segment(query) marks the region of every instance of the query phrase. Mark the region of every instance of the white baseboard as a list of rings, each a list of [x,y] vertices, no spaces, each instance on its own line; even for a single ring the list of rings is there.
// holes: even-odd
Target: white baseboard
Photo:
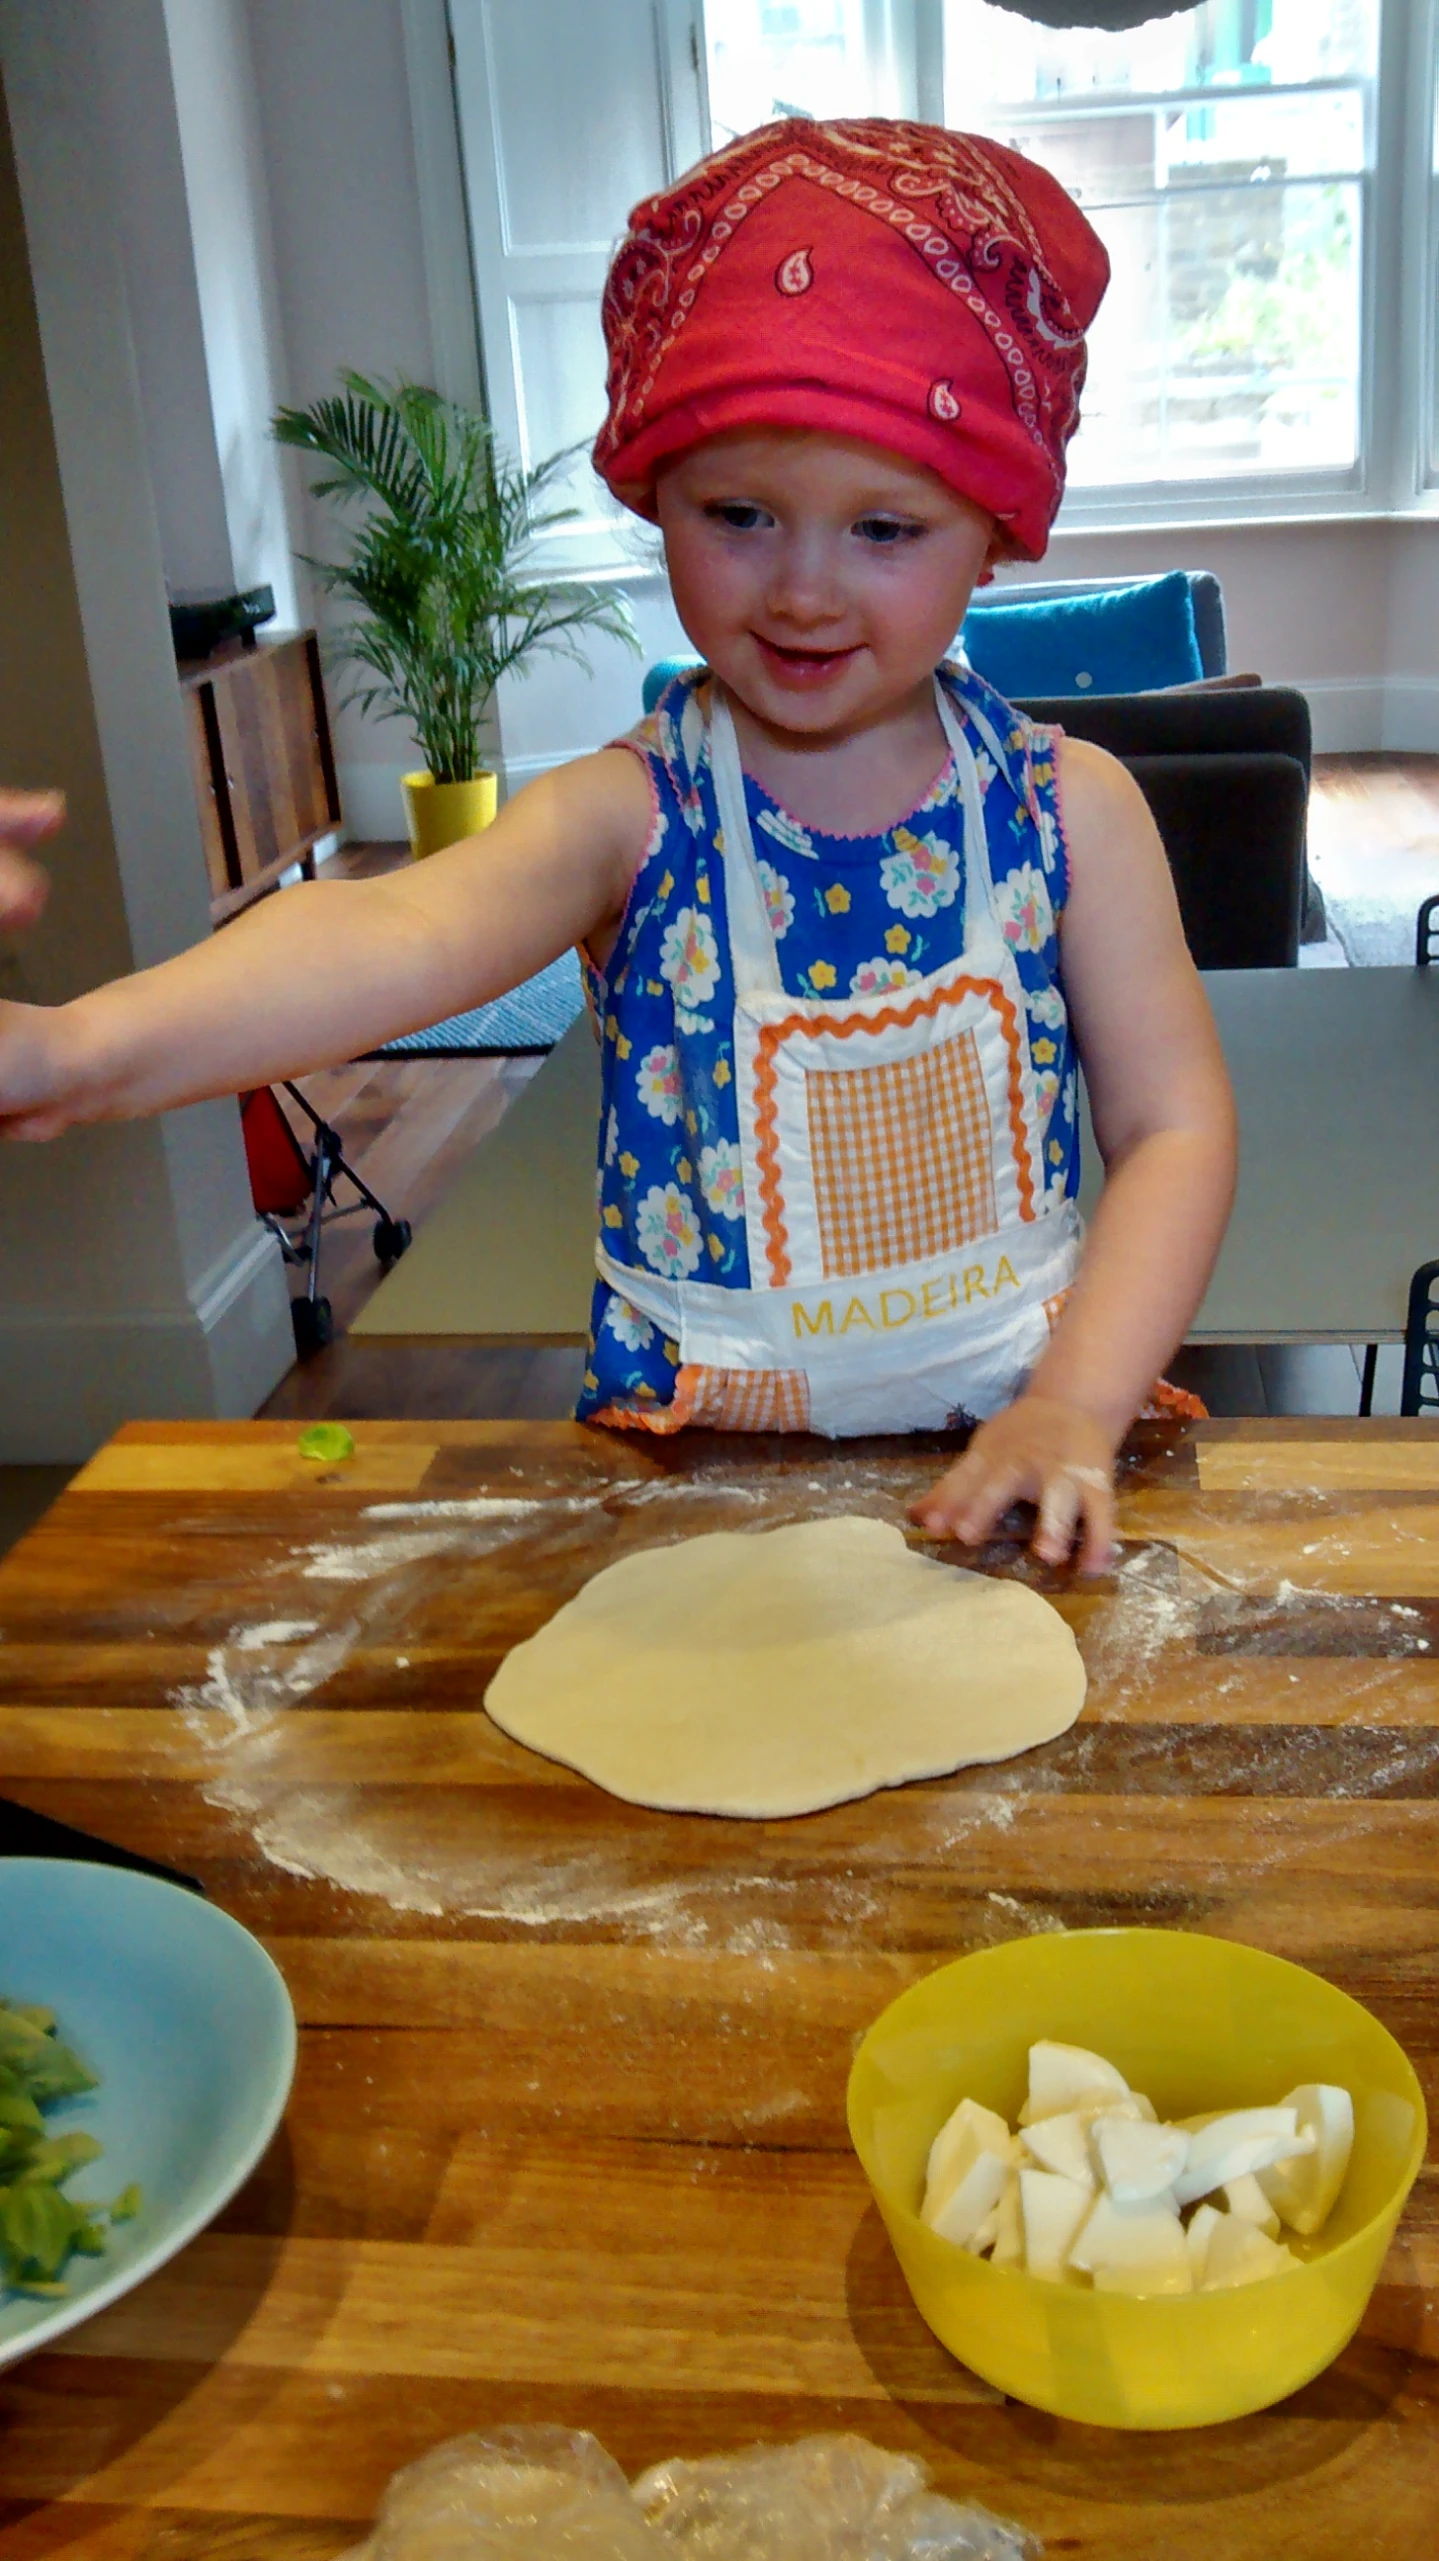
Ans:
[[[1439,753],[1439,677],[1391,677],[1386,681],[1382,745],[1386,750],[1409,753]]]
[[[184,1309],[101,1313],[39,1310],[0,1312],[0,1465],[79,1464],[128,1419],[249,1418],[293,1362],[294,1350],[284,1269],[274,1239],[258,1225],[205,1276],[196,1303]]]
[[[1375,752],[1439,753],[1439,677],[1392,677],[1372,680],[1294,680],[1310,704],[1317,753]]]

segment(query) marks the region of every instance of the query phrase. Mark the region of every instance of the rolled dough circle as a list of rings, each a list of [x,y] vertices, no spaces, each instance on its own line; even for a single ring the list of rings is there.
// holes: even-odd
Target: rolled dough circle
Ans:
[[[514,1647],[490,1683],[484,1704],[495,1723],[516,1740],[579,1771],[616,1796],[652,1807],[762,1819],[802,1814],[902,1783],[1016,1755],[1069,1729],[1083,1706],[1087,1678],[1074,1636],[1057,1610],[1028,1588],[912,1553],[896,1526],[852,1514],[752,1533],[720,1532],[636,1553],[600,1571],[531,1638]]]

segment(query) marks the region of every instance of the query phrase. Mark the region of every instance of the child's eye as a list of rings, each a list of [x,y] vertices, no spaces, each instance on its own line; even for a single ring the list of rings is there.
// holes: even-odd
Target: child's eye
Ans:
[[[763,509],[751,502],[735,501],[715,501],[707,503],[704,512],[710,519],[737,531],[744,532],[760,528],[772,522]]]
[[[895,547],[918,539],[926,529],[920,523],[883,516],[869,516],[857,521],[853,530],[862,541],[881,547]]]

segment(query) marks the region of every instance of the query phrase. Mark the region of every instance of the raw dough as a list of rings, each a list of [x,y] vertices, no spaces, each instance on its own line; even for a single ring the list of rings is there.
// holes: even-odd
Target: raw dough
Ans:
[[[1056,1609],[1027,1587],[936,1562],[910,1551],[899,1529],[869,1517],[843,1516],[755,1533],[715,1533],[632,1555],[603,1570],[502,1664],[485,1695],[489,1715],[513,1738],[582,1772],[614,1795],[651,1807],[758,1818],[803,1814],[889,1786],[1015,1755],[1070,1728],[1082,1709],[1087,1679],[1074,1637]]]

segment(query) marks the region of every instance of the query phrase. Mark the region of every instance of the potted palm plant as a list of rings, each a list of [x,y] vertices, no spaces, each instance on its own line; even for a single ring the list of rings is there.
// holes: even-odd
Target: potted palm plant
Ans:
[[[578,635],[592,630],[637,646],[627,600],[613,591],[570,579],[545,579],[533,571],[534,536],[578,514],[549,500],[569,455],[557,454],[527,472],[497,451],[489,424],[479,413],[422,385],[376,381],[346,370],[340,392],[302,408],[282,408],[273,420],[274,437],[328,466],[311,487],[349,516],[346,558],[308,561],[321,586],[352,610],[331,639],[332,655],[360,671],[343,702],[406,718],[420,742],[426,769],[404,777],[412,854],[427,854],[487,825],[496,812],[496,776],[484,766],[480,737],[493,692],[501,677],[544,651],[587,664]]]

